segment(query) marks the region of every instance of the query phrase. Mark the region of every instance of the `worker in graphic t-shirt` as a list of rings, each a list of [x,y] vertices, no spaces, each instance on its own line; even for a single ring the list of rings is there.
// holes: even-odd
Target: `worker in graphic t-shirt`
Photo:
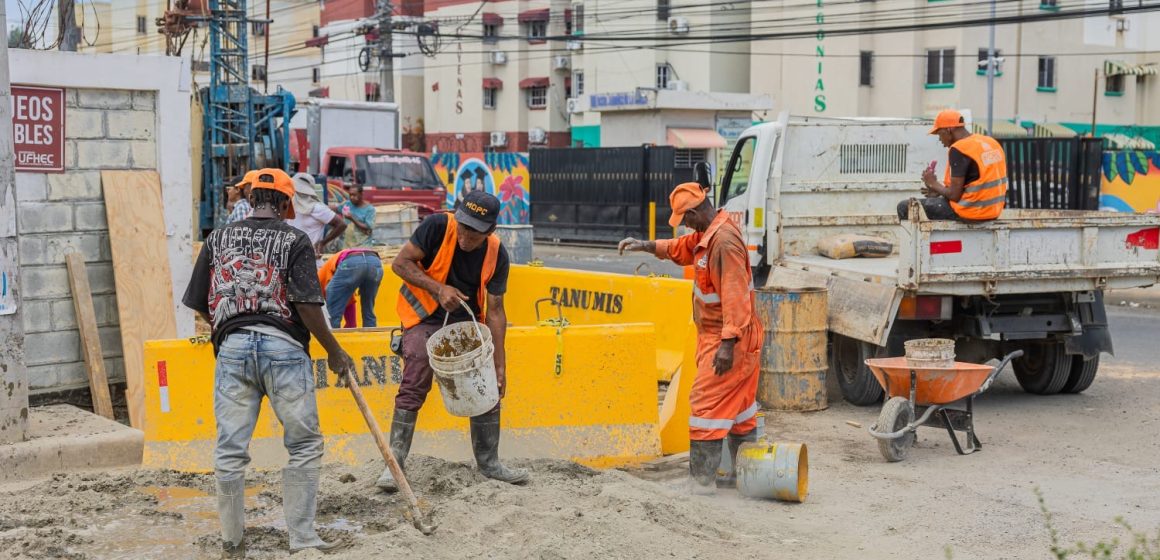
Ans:
[[[948,160],[943,182],[938,181],[934,170],[937,163],[931,162],[922,175],[924,186],[922,191],[926,198],[920,201],[928,218],[934,220],[986,221],[998,218],[1005,206],[1008,183],[1005,154],[999,143],[994,139],[984,135],[970,133],[961,114],[953,109],[938,113],[931,131],[948,150]],[[901,220],[907,220],[909,215],[909,199],[898,204],[897,212]]]
[[[314,527],[323,445],[315,396],[315,378],[309,351],[312,334],[326,350],[330,369],[341,374],[353,371],[353,361],[335,339],[322,312],[322,298],[312,244],[304,233],[283,221],[295,217],[293,180],[280,169],[259,169],[251,183],[252,216],[213,231],[204,242],[182,302],[200,314],[212,327],[212,340],[216,362],[214,404],[217,438],[214,453],[218,512],[221,524],[224,557],[244,558],[245,470],[250,460],[248,449],[263,399],[267,399],[282,427],[289,460],[282,472],[283,505],[291,552],[311,548],[327,551],[342,547],[341,543],[324,543]]]
[[[454,213],[437,213],[424,219],[393,262],[392,269],[404,282],[396,306],[404,329],[402,341],[403,375],[396,401],[390,436],[391,451],[402,466],[409,452],[418,413],[431,389],[433,376],[426,349],[427,340],[443,326],[446,317],[448,324],[472,320],[463,305],[465,301],[475,317],[489,329],[494,343],[494,361],[501,400],[506,390],[506,359],[504,347],[507,321],[504,304],[509,268],[508,253],[494,232],[500,207],[498,198],[481,191],[473,191],[465,196]],[[498,458],[500,432],[500,407],[498,403],[494,410],[470,419],[470,432],[475,459],[480,470],[487,477],[514,484],[525,483],[530,478],[527,470],[508,468]],[[376,485],[387,491],[397,490],[396,481],[386,468]]]

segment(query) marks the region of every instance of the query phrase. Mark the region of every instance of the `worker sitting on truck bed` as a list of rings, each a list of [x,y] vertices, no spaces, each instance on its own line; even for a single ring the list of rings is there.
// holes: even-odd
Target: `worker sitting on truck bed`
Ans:
[[[987,136],[968,132],[963,118],[958,111],[946,110],[938,113],[931,131],[948,150],[948,163],[943,183],[939,183],[934,172],[935,162],[926,168],[922,176],[924,184],[923,193],[926,197],[921,203],[928,218],[935,220],[987,221],[998,218],[1005,206],[1008,179],[1004,151],[997,141]],[[900,201],[897,209],[900,219],[908,219],[909,200]]]
[[[764,331],[755,309],[756,303],[747,247],[741,232],[726,212],[715,209],[699,183],[683,183],[670,194],[672,213],[669,224],[674,227],[682,223],[693,232],[672,240],[644,241],[628,238],[620,242],[619,251],[645,251],[678,264],[694,266],[693,316],[698,332],[696,358],[697,370],[690,397],[690,473],[696,490],[704,489],[711,492],[722,455],[723,440],[727,437],[733,466],[741,443],[756,440],[757,388]],[[720,487],[735,485],[735,471],[719,482]]]

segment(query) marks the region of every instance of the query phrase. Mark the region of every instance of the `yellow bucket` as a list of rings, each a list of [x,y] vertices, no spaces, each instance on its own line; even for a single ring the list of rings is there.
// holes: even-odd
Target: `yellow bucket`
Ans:
[[[760,441],[742,444],[738,452],[736,471],[737,475],[737,487],[740,493],[748,497],[797,502],[804,502],[808,494],[808,452],[805,444]]]

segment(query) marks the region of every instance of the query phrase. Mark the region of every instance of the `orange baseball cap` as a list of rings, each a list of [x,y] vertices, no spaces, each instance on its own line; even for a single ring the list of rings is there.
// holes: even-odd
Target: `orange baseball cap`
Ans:
[[[253,189],[271,189],[286,195],[292,203],[295,196],[295,189],[292,178],[283,170],[275,168],[265,168],[252,172],[254,176],[251,183]],[[290,219],[296,216],[293,204],[290,204],[286,218]]]
[[[965,122],[960,112],[948,109],[938,113],[934,121],[934,125],[928,134],[936,134],[939,129],[965,127]]]
[[[694,182],[689,182],[678,185],[670,195],[670,204],[672,211],[669,221],[670,226],[675,228],[682,223],[686,212],[700,205],[706,198],[705,192],[699,184]]]
[[[243,187],[249,185],[253,183],[256,176],[260,170],[251,170],[245,174],[241,181],[240,181],[233,186],[237,187]]]

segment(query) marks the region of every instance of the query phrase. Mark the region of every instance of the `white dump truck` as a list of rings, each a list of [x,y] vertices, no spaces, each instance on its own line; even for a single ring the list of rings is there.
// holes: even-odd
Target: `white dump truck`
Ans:
[[[928,220],[918,205],[911,205],[910,219],[899,221],[896,208],[900,201],[920,197],[921,172],[932,161],[938,161],[938,176],[945,169],[946,151],[929,132],[930,123],[916,120],[792,118],[783,114],[777,122],[760,124],[742,133],[715,195],[743,228],[757,276],[769,285],[827,285],[829,293],[830,374],[836,377],[845,400],[862,406],[882,400],[882,390],[862,361],[871,357],[903,355],[902,343],[913,338],[938,337],[955,339],[957,359],[980,363],[1019,348],[1026,353],[1012,364],[1020,385],[1031,394],[1078,393],[1092,385],[1101,353],[1113,350],[1104,307],[1104,289],[1152,286],[1160,277],[1160,216],[1101,212],[1007,209],[998,220],[982,223]],[[818,240],[840,233],[866,234],[889,239],[895,250],[889,258],[830,259],[817,253]]]

